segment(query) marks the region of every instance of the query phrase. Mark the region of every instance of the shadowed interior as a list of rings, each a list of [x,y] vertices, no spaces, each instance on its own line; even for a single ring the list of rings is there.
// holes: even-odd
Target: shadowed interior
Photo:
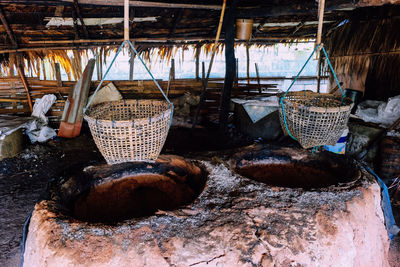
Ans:
[[[356,173],[354,166],[345,166],[338,164],[331,164],[330,162],[318,161],[312,162],[295,162],[273,163],[269,164],[265,163],[258,163],[250,164],[237,168],[237,172],[242,175],[251,179],[273,186],[293,188],[301,188],[305,189],[320,188],[336,185],[349,182],[353,180]]]
[[[71,199],[70,206],[72,213],[71,215],[79,220],[91,222],[114,223],[128,219],[146,216],[150,216],[159,210],[172,210],[184,205],[188,204],[195,200],[202,191],[205,185],[207,172],[203,168],[182,160],[174,160],[166,164],[154,164],[154,166],[149,165],[120,175],[120,177],[112,175],[105,179],[101,182],[93,185]],[[150,168],[148,172],[146,168]]]

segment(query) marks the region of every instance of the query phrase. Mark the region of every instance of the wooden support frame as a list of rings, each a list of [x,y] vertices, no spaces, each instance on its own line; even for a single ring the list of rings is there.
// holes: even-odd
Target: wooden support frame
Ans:
[[[17,68],[18,73],[20,77],[26,92],[30,111],[32,114],[33,110],[32,101],[31,99],[29,87],[28,83],[24,74],[23,67],[22,69],[21,65],[18,65]]]
[[[222,94],[220,107],[219,122],[219,126],[220,130],[224,133],[227,128],[229,112],[230,102],[233,84],[235,76],[236,65],[235,56],[234,46],[235,38],[235,31],[234,27],[235,21],[235,17],[236,10],[239,0],[233,0],[228,10],[225,22],[225,63],[226,69],[223,89]]]
[[[9,36],[11,42],[14,47],[14,48],[18,48],[18,44],[16,38],[14,34],[9,26],[8,22],[7,21],[3,11],[1,7],[0,8],[0,19],[6,31],[8,36]]]
[[[142,7],[165,8],[179,8],[194,9],[198,9],[221,10],[221,6],[217,5],[190,4],[180,3],[168,3],[164,2],[144,1],[129,1],[129,5],[131,6],[138,7]],[[124,4],[123,0],[112,1],[108,0],[80,0],[81,4],[101,5],[118,6],[123,6]],[[75,0],[61,0],[64,2],[72,2]]]
[[[203,88],[200,96],[200,100],[196,110],[196,113],[193,121],[192,128],[193,130],[196,126],[201,107],[205,99],[205,92],[207,87],[207,83],[209,78],[213,63],[219,40],[220,34],[221,32],[224,19],[226,4],[226,0],[223,1],[222,9],[219,22],[216,36],[212,53],[209,66],[205,80],[203,82]]]
[[[196,45],[195,63],[195,72],[196,80],[198,81],[200,78],[199,74],[200,70],[200,59],[201,45],[202,44],[198,43]]]
[[[184,10],[182,9],[180,9],[177,14],[173,23],[172,27],[170,31],[168,39],[169,38],[170,38],[174,37],[177,26],[181,20],[183,16],[184,12]]]
[[[84,36],[87,39],[91,38],[89,36],[89,34],[87,28],[85,24],[82,16],[81,13],[78,0],[73,0],[74,6],[74,10],[75,10],[77,15],[79,19],[83,30]]]

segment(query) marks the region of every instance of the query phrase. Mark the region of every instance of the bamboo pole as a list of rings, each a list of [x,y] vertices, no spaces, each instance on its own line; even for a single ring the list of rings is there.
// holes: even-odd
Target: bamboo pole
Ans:
[[[8,23],[1,7],[0,8],[0,19],[10,39],[12,44],[14,47],[18,47],[18,45],[15,37]]]
[[[324,16],[325,0],[319,0],[318,11],[318,27],[317,34],[316,45],[320,44],[322,39],[322,34],[323,20]]]
[[[319,0],[318,11],[318,26],[317,33],[316,46],[322,43],[322,35],[323,21],[325,5],[325,0]],[[320,83],[321,77],[320,79],[321,73],[321,63],[322,65],[321,59],[320,50],[323,46],[323,43],[318,50],[316,54],[316,55],[318,59],[318,66],[317,85],[317,93],[320,93]]]
[[[129,0],[124,0],[124,41],[125,41],[129,40]],[[129,48],[129,44],[127,42],[125,45],[126,48]]]
[[[198,118],[200,112],[201,106],[204,101],[207,84],[209,78],[213,63],[220,35],[222,27],[225,12],[226,4],[226,0],[224,0],[223,3],[220,18],[216,36],[213,49],[211,58],[209,66],[205,80],[203,85],[203,89],[200,97],[200,101],[198,105],[192,126],[192,128],[195,128]]]
[[[259,91],[260,95],[262,92],[262,88],[260,83],[260,79],[258,65],[259,64],[255,63],[255,67],[257,80]]]
[[[22,81],[24,88],[26,92],[29,106],[30,112],[33,112],[33,109],[32,102],[29,90],[29,86],[26,79],[25,75],[24,75],[22,67],[19,64],[17,68],[18,72],[18,73]]]

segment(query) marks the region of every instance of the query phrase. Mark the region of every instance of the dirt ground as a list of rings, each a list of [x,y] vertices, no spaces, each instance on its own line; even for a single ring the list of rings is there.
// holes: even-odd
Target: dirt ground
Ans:
[[[20,242],[22,235],[22,228],[25,221],[36,203],[45,192],[48,181],[59,177],[69,170],[92,164],[96,162],[104,161],[97,149],[90,136],[83,135],[72,140],[53,140],[44,145],[39,144],[31,145],[16,157],[5,159],[0,162],[0,266],[18,266],[20,254]]]
[[[11,267],[18,266],[20,258],[20,244],[23,226],[34,205],[46,191],[46,186],[51,179],[58,179],[73,170],[97,163],[105,162],[95,145],[89,133],[85,133],[77,138],[69,140],[63,139],[51,141],[45,144],[29,145],[19,156],[0,161],[0,266]],[[240,140],[220,140],[216,137],[202,130],[192,132],[187,129],[182,130],[172,129],[167,140],[164,152],[185,155],[190,151],[209,151],[212,147],[224,149],[229,147],[249,144],[249,140],[241,138]],[[400,237],[398,236],[392,243],[389,255],[392,267],[400,267]],[[400,199],[393,202],[397,223],[400,224]],[[193,140],[203,140],[200,142],[193,142]]]

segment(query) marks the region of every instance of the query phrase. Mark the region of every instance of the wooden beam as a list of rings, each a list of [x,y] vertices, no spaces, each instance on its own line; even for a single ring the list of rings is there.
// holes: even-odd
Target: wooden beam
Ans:
[[[173,37],[175,33],[177,26],[181,20],[183,16],[183,9],[180,9],[178,13],[175,18],[171,29],[169,34],[169,38]]]
[[[238,4],[239,0],[233,0],[227,12],[225,22],[225,62],[226,68],[224,84],[221,98],[219,120],[219,126],[221,131],[225,132],[227,128],[228,119],[230,103],[232,89],[235,76],[236,65],[235,56],[234,46],[235,40],[235,28],[234,30],[236,8]]]
[[[29,90],[29,86],[28,84],[22,68],[21,65],[18,65],[17,69],[18,71],[18,73],[21,79],[25,90],[27,95],[28,105],[29,103],[30,112],[34,111],[33,110],[32,102]]]
[[[283,16],[298,15],[305,15],[316,14],[318,10],[318,6],[316,5],[314,1],[301,1],[301,3],[296,3],[288,5],[278,5],[261,7],[242,9],[238,9],[237,13],[237,17],[244,18],[271,18]],[[333,2],[329,2],[330,4],[325,7],[325,11],[338,11],[342,10],[349,11],[357,8],[357,4],[352,1],[346,0],[340,0]]]
[[[171,79],[174,80],[175,80],[175,61],[173,57],[171,60],[171,67],[170,71]]]
[[[57,83],[57,87],[62,87],[62,83],[61,74],[60,65],[59,63],[55,63],[55,72]]]
[[[129,74],[129,80],[131,81],[133,80],[134,66],[134,60],[135,56],[134,52],[130,47],[130,54],[129,52],[130,56],[129,63],[130,67]]]
[[[246,45],[246,68],[247,82],[249,85],[250,81],[250,64],[249,47],[249,42],[247,42]]]
[[[78,0],[73,0],[74,6],[74,10],[75,10],[77,15],[78,15],[79,20],[80,20],[84,35],[86,39],[89,39],[89,36],[87,28],[84,22],[83,18],[81,14],[79,5]]]
[[[178,3],[157,2],[149,1],[129,1],[129,5],[135,7],[142,7],[165,8],[175,8],[198,9],[221,10],[221,6],[217,5],[190,4]],[[80,0],[81,5],[82,4],[98,5],[113,6],[123,6],[124,4],[124,0],[116,0],[112,1],[108,0]],[[63,2],[72,2],[75,0],[60,0]]]
[[[259,92],[261,95],[262,91],[262,88],[260,83],[260,79],[258,65],[259,64],[255,63],[255,68],[256,72],[257,82],[259,88]]]
[[[130,32],[129,31],[129,0],[124,0],[124,40],[128,40],[130,39],[129,36]],[[127,49],[129,46],[129,45],[127,42],[126,45]]]
[[[317,34],[316,45],[320,44],[322,39],[322,34],[323,22],[324,14],[325,4],[325,0],[319,0],[318,11],[318,25]]]
[[[195,72],[196,80],[198,81],[200,78],[199,74],[200,70],[200,60],[201,44],[199,43],[196,44],[195,61]]]
[[[18,45],[15,37],[7,21],[3,11],[1,7],[0,8],[0,19],[7,33],[14,48],[18,48]]]
[[[73,8],[71,12],[72,14],[73,22],[73,26],[75,37],[76,40],[81,39],[80,36],[78,28],[78,24],[77,19],[76,10],[74,9]]]
[[[224,0],[223,3],[221,12],[217,31],[215,40],[211,57],[208,70],[207,75],[203,82],[203,86],[202,91],[200,96],[200,100],[198,105],[196,111],[192,125],[193,130],[196,126],[201,107],[205,99],[205,95],[208,81],[212,67],[219,40],[220,35],[222,28],[224,19],[226,4],[227,0]]]

